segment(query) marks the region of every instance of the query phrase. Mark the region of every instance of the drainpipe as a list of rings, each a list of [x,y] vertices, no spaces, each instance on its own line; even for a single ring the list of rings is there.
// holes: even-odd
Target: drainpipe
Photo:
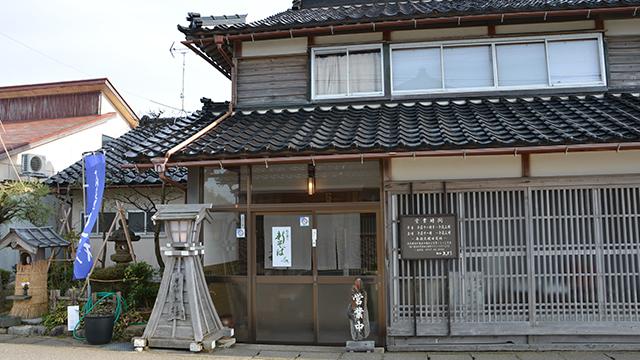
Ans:
[[[172,155],[186,147],[213,129],[230,116],[232,115],[233,111],[232,105],[230,105],[229,110],[217,119],[193,135],[169,150],[165,153],[164,157],[160,157],[152,158],[151,160],[154,169],[158,174],[161,180],[183,189],[183,185],[171,179],[166,175],[167,165]]]

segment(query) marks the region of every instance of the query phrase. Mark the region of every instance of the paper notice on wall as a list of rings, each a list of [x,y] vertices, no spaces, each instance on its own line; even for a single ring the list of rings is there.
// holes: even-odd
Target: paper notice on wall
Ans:
[[[272,227],[272,265],[274,268],[279,267],[291,267],[292,263],[291,254],[291,227]]]
[[[79,321],[79,306],[68,306],[67,309],[68,326],[67,327],[68,331],[73,331]]]

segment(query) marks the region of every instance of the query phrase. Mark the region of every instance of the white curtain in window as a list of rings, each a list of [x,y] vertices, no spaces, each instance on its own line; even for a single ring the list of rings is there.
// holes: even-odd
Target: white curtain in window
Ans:
[[[550,73],[551,77],[551,83],[558,85],[601,82],[601,77],[598,41],[594,39],[588,40],[553,41],[548,43]]]
[[[318,216],[318,231],[317,248],[318,270],[335,270],[360,269],[362,264],[361,257],[361,243],[360,214],[343,214],[339,215],[322,215]]]
[[[444,64],[445,88],[474,88],[489,87],[493,86],[493,71],[491,46],[481,46],[452,47],[444,49]]]
[[[424,49],[397,49],[392,51],[393,75],[393,89],[397,91],[403,91],[434,89],[442,88],[442,74],[440,48],[426,48]]]
[[[373,93],[382,91],[381,70],[381,53],[379,49],[372,50],[352,51],[349,54],[349,89],[351,94],[364,93]]]
[[[498,82],[500,86],[519,86],[542,85],[547,85],[548,81],[545,48],[544,43],[531,43],[529,44],[517,44],[497,45],[496,48],[498,75]]]
[[[334,95],[347,94],[347,57],[346,52],[344,53],[327,55],[317,55],[315,58],[315,94],[319,96],[328,95]]]

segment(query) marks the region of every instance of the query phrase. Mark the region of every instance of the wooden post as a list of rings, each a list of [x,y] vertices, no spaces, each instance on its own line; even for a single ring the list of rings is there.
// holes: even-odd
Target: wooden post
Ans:
[[[132,242],[129,232],[128,224],[127,223],[125,214],[124,209],[122,205],[119,201],[117,201],[118,215],[120,218],[122,226],[128,246],[129,250],[129,252],[134,263],[134,264],[138,262],[137,261]]]

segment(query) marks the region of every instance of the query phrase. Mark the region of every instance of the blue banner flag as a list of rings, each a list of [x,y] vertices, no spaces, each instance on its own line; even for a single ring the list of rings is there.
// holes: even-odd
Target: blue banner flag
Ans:
[[[84,156],[85,168],[85,177],[86,195],[85,214],[88,214],[85,222],[84,227],[76,253],[76,257],[74,263],[74,278],[77,280],[85,279],[91,270],[93,263],[90,241],[90,234],[97,221],[103,198],[105,183],[105,156],[102,152]]]

